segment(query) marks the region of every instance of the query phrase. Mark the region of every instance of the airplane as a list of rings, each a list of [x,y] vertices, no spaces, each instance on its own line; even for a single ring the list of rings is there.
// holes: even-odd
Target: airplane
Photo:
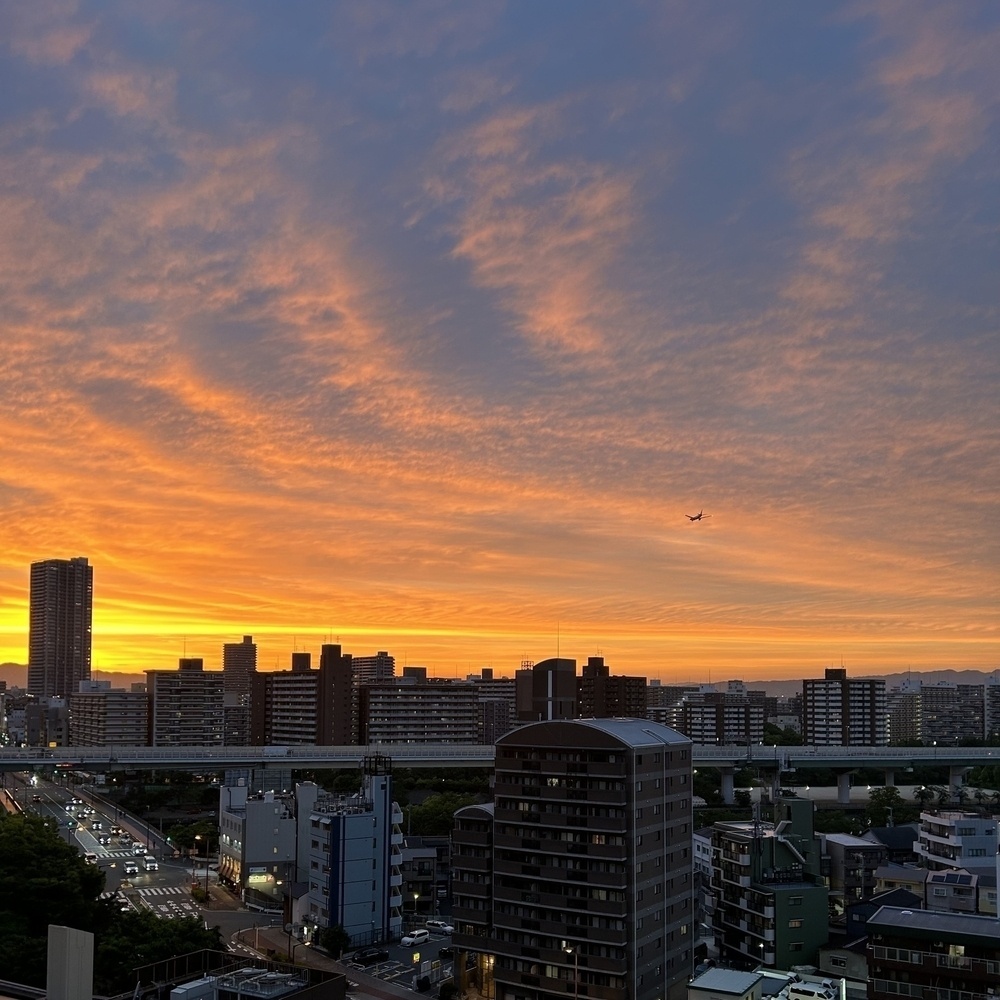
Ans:
[[[700,510],[698,514],[694,515],[683,515],[693,522],[696,521],[700,521],[708,517],[713,516],[704,514],[703,510]]]

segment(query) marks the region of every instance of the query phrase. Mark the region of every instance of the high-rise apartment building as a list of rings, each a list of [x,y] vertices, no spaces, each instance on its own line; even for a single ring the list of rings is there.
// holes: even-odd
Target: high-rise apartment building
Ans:
[[[994,672],[984,689],[984,710],[985,714],[984,725],[986,739],[1000,737],[1000,679],[998,679],[997,672]]]
[[[78,557],[67,560],[53,559],[32,563],[30,571],[29,653],[27,684],[29,693],[38,698],[65,697],[78,690],[80,682],[91,678],[93,584],[93,570],[86,558]]]
[[[359,742],[363,744],[402,743],[460,743],[473,744],[478,742],[478,698],[475,686],[470,683],[434,679],[428,680],[418,674],[410,674],[391,683],[368,684],[359,689]]]
[[[148,738],[148,699],[145,692],[112,689],[110,681],[90,681],[81,683],[79,691],[69,697],[68,702],[70,717],[70,746],[146,746]]]
[[[373,655],[365,656],[353,656],[352,661],[356,685],[393,681],[396,677],[395,666],[395,658],[386,651],[380,651]]]
[[[888,739],[891,744],[918,745],[922,740],[922,708],[921,685],[919,681],[915,682],[907,680],[887,693]]]
[[[292,653],[291,670],[254,673],[251,686],[250,745],[349,745],[355,743],[356,720],[351,655],[342,653],[338,644],[323,644],[318,671],[313,669],[311,652],[299,651]]]
[[[645,677],[621,675],[612,675],[602,656],[591,656],[583,667],[581,675],[577,681],[577,713],[580,718],[645,718],[647,710],[647,681]]]
[[[223,676],[221,671],[205,672],[202,658],[181,658],[177,671],[147,670],[147,691],[149,706],[150,746],[224,746],[224,713]]]
[[[475,954],[481,992],[498,1000],[565,1000],[569,995],[605,1000],[668,1000],[683,996],[692,958],[691,742],[677,732],[639,718],[542,721],[510,732],[497,742],[493,807],[475,805],[457,813],[452,881],[456,948]]]
[[[250,743],[250,699],[252,679],[257,668],[257,647],[251,635],[244,635],[241,643],[225,643],[223,647],[224,714],[225,744],[231,746],[242,746]]]
[[[475,687],[477,698],[477,742],[484,745],[493,745],[499,737],[514,728],[516,721],[516,680],[509,678],[495,678],[492,668],[484,668],[479,675],[470,675],[465,679]]]
[[[804,679],[803,684],[803,740],[806,745],[879,746],[888,743],[888,719],[885,680],[872,678],[848,678],[845,668],[826,669],[824,679]]]
[[[734,687],[732,682],[725,692],[719,691],[711,686],[702,687],[696,692],[685,696],[679,707],[679,718],[675,726],[695,743],[704,744],[734,745],[757,744],[763,741],[765,717],[765,705],[763,701],[749,698],[745,688]]]
[[[226,693],[234,693],[249,698],[252,676],[257,670],[257,646],[251,635],[244,635],[240,643],[223,643],[223,676]]]
[[[959,684],[940,682],[936,684],[924,684],[920,685],[921,731],[924,745],[935,743],[956,745],[965,739],[983,739],[986,734],[986,689],[984,685]]]

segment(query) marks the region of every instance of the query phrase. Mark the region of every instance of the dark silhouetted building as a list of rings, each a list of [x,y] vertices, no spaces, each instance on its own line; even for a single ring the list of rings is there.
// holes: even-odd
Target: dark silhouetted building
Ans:
[[[241,643],[225,643],[223,647],[224,717],[225,744],[232,746],[249,745],[251,681],[257,667],[257,647],[251,635],[244,635]]]
[[[319,670],[312,669],[312,655],[307,651],[292,652],[291,670],[254,673],[251,686],[250,745],[354,745],[357,730],[352,660],[351,654],[344,654],[339,644],[324,644],[321,649]]]
[[[577,682],[577,715],[582,718],[645,718],[647,713],[647,681],[645,677],[618,675],[612,675],[602,656],[593,656],[588,659]]]
[[[496,746],[494,801],[491,806],[471,806],[457,812],[452,863],[454,947],[473,955],[481,994],[499,1000],[565,1000],[569,996],[619,1000],[670,1000],[681,997],[692,967],[691,744],[682,734],[643,719],[553,720],[524,726],[501,737]]]
[[[78,689],[79,682],[91,678],[93,579],[93,570],[86,558],[78,557],[67,560],[55,559],[32,563],[30,573],[29,660],[27,680],[28,692],[38,698],[67,697]]]
[[[576,660],[565,658],[550,658],[536,663],[529,668],[523,668],[516,673],[518,719],[522,722],[528,722],[572,719],[577,717],[577,689]]]

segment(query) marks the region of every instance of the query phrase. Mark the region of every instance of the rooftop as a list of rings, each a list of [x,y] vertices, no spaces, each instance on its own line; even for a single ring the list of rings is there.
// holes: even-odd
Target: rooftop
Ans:
[[[719,968],[712,968],[703,973],[689,984],[689,988],[712,990],[713,992],[741,996],[763,979],[759,973],[751,973]]]
[[[868,928],[871,933],[901,933],[918,939],[940,941],[948,939],[988,946],[1000,950],[1000,918],[993,916],[969,915],[936,910],[913,910],[883,906],[868,920]]]
[[[556,731],[564,736],[560,741],[568,747],[573,745],[569,727],[580,728],[600,733],[632,749],[655,748],[666,746],[690,746],[692,741],[682,734],[668,727],[645,719],[627,718],[597,718],[593,719],[572,719],[531,723],[509,732],[498,740],[498,746],[506,743],[523,744],[526,738],[530,740],[542,735],[545,729],[558,727]]]

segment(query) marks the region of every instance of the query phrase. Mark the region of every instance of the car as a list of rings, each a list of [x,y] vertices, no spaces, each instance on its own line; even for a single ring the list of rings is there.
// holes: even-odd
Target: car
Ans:
[[[425,921],[425,926],[428,930],[440,934],[449,935],[453,933],[454,927],[445,921],[438,919],[429,919]]]
[[[410,932],[401,938],[401,945],[404,947],[410,947],[427,943],[430,938],[430,932],[422,928]]]
[[[87,852],[84,854],[84,858],[87,863],[97,864],[98,858],[96,854],[92,852]]]
[[[97,839],[99,844],[104,845],[109,845],[111,841],[110,836],[106,835],[100,835]]]
[[[123,863],[123,871],[126,876],[139,874],[139,865],[134,861],[128,860]]]
[[[147,855],[144,859],[144,867],[145,871],[150,872],[158,871],[158,864],[155,858]]]
[[[101,820],[96,820],[91,823],[92,829],[97,830],[103,830],[103,824]]]
[[[353,959],[356,963],[367,966],[378,962],[387,960],[389,957],[389,953],[387,949],[375,947],[370,947],[356,952]]]
[[[132,850],[133,855],[138,856],[144,856],[146,852],[146,846],[138,843],[133,845]]]
[[[40,794],[32,794],[32,803],[41,803],[42,799]]]
[[[444,946],[438,949],[438,956],[443,959],[451,959],[454,955],[454,949],[450,946]]]

